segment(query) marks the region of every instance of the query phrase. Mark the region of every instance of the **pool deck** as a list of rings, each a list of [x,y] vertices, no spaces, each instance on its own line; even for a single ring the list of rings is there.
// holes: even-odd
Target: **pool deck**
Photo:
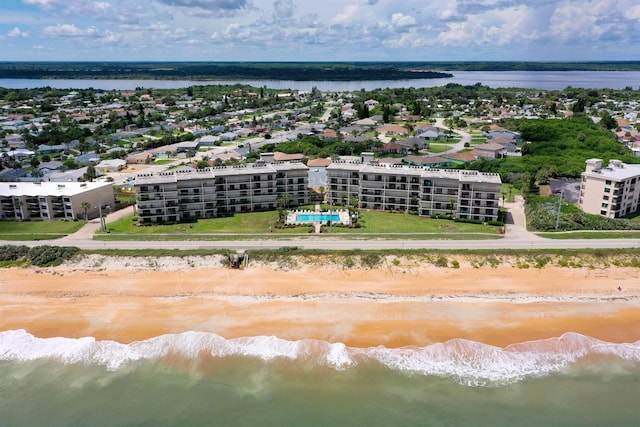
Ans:
[[[288,211],[286,220],[286,224],[320,224],[328,222],[326,221],[302,221],[298,220],[298,215],[339,215],[339,220],[332,223],[340,223],[346,225],[350,225],[350,218],[349,211],[345,209],[340,209],[338,210],[325,211],[315,210],[300,210]]]

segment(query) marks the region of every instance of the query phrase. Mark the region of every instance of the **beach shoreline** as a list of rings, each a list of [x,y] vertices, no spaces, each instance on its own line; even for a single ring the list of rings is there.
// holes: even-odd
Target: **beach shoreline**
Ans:
[[[571,268],[548,266],[532,269],[506,264],[478,268],[463,264],[458,268],[443,268],[417,263],[385,263],[379,268],[341,268],[334,264],[296,264],[294,268],[283,268],[265,263],[254,263],[246,270],[233,270],[225,267],[221,257],[194,257],[182,259],[102,257],[91,256],[58,267],[3,269],[0,281],[0,331],[23,329],[38,337],[85,337],[129,343],[167,334],[178,334],[191,331],[214,333],[227,339],[251,336],[275,336],[289,340],[314,339],[360,347],[384,346],[388,347],[425,346],[454,339],[466,339],[502,347],[517,343],[550,338],[573,332],[610,342],[634,342],[640,340],[640,269],[631,267]]]

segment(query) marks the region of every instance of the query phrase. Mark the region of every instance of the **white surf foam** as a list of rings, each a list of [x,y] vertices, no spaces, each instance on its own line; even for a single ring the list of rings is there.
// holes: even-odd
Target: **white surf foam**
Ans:
[[[111,341],[98,341],[90,337],[77,339],[61,338],[37,338],[23,330],[0,332],[0,361],[27,361],[50,359],[69,364],[100,364],[115,371],[128,363],[140,360],[160,360],[165,357],[175,355],[193,359],[206,354],[214,358],[239,357],[257,358],[267,362],[279,359],[289,359],[340,370],[352,368],[363,362],[373,362],[409,374],[448,377],[462,384],[475,386],[508,384],[532,377],[542,376],[568,368],[587,355],[614,357],[626,361],[640,363],[640,342],[621,344],[610,343],[573,333],[569,333],[557,338],[523,343],[501,348],[467,340],[459,339],[423,347],[387,348],[383,347],[363,348],[350,348],[341,343],[331,343],[314,340],[289,341],[275,337],[261,336],[232,339],[226,339],[211,333],[189,332],[176,335],[165,335],[127,345]]]

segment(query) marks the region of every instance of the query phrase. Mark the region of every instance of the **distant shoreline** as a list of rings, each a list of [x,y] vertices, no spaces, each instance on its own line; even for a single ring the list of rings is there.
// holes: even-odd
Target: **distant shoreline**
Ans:
[[[290,80],[295,81],[314,80],[337,81],[362,80],[394,80],[452,78],[452,74],[445,72],[429,70],[416,64],[398,63],[254,63],[188,62],[44,62],[0,62],[0,78],[41,79],[137,79],[172,80],[218,80],[239,79]]]
[[[578,62],[352,62],[160,62],[0,62],[0,79],[45,79],[49,80],[78,79],[96,80],[105,79],[123,80],[130,79],[214,81],[219,80],[242,79],[306,81],[310,80],[327,81],[345,81],[443,79],[452,78],[455,71],[548,71],[640,71],[640,61]]]

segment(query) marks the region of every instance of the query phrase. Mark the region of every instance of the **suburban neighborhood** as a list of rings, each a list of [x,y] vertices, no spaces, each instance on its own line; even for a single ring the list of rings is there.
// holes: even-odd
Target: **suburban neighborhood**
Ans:
[[[629,162],[630,157],[640,156],[639,103],[635,100],[591,93],[588,107],[581,94],[546,94],[540,91],[512,92],[508,97],[497,91],[472,92],[478,88],[446,86],[439,97],[396,94],[387,90],[363,94],[273,90],[238,86],[189,87],[182,90],[160,91],[140,88],[134,91],[61,90],[5,90],[0,106],[0,215],[3,220],[87,220],[135,203],[139,224],[165,224],[277,209],[285,198],[287,209],[319,202],[376,211],[412,213],[424,217],[448,216],[487,223],[500,221],[500,200],[505,201],[504,184],[543,185],[562,175],[551,166],[543,178],[522,173],[497,173],[473,166],[502,159],[521,158],[529,152],[532,143],[506,125],[511,120],[567,120],[578,114],[587,116],[592,123],[604,125],[627,154],[624,160],[610,158],[608,167],[595,157],[583,161],[579,196],[572,202],[586,213],[617,219],[637,212],[640,205],[640,169]],[[555,196],[561,191],[550,186],[548,191]]]

